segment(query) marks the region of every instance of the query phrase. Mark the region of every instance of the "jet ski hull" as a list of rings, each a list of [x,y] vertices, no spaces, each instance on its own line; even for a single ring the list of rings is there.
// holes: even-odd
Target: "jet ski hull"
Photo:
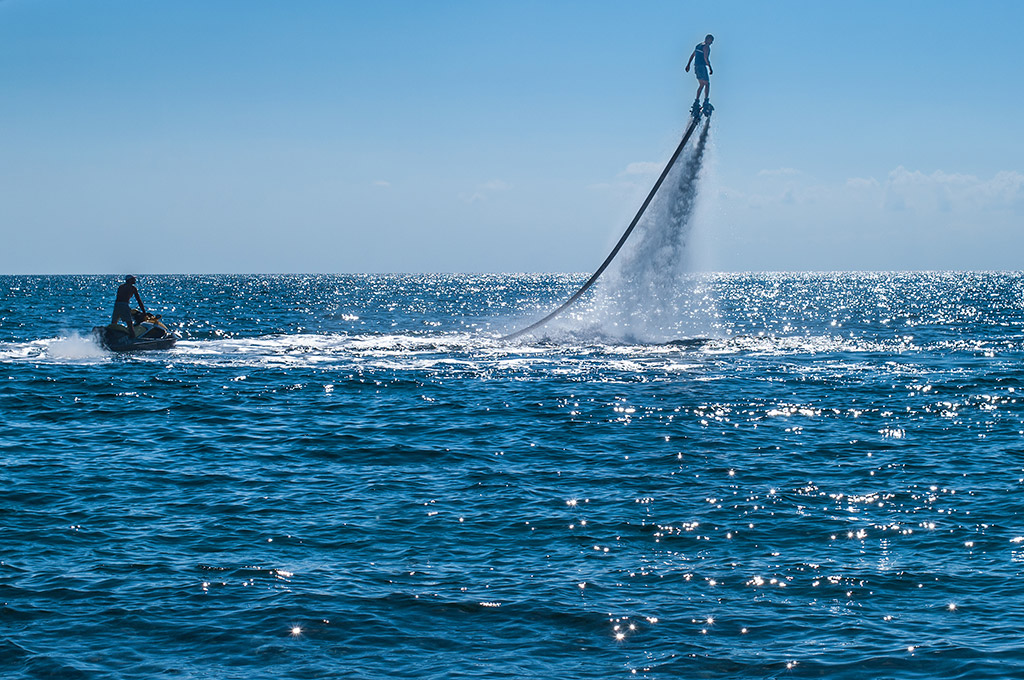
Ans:
[[[172,335],[160,338],[147,338],[143,337],[131,338],[124,330],[112,330],[108,327],[94,327],[93,332],[100,344],[109,351],[122,352],[171,349],[175,344],[177,339]]]
[[[178,338],[170,332],[157,316],[142,313],[137,310],[133,310],[133,320],[135,324],[135,331],[137,335],[134,338],[125,326],[118,324],[94,327],[92,331],[98,343],[108,350],[118,352],[127,352],[151,350],[163,350],[173,348]]]

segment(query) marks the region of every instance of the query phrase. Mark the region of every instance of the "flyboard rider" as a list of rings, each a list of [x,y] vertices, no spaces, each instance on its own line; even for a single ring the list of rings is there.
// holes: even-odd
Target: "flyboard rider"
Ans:
[[[709,76],[714,73],[710,61],[711,44],[715,41],[713,35],[708,34],[703,42],[696,46],[687,63],[684,71],[689,72],[692,63],[699,83],[695,100],[691,109],[691,115],[696,118],[702,113],[707,117],[713,109],[709,102],[710,86]],[[703,110],[699,102],[702,91],[704,95]]]
[[[130,301],[133,296],[138,303],[139,309],[145,315],[145,309],[138,291],[135,285],[137,279],[132,275],[127,275],[124,283],[119,286],[117,290],[111,323],[111,325],[116,324],[119,319],[124,321],[132,337],[136,337],[130,306]]]

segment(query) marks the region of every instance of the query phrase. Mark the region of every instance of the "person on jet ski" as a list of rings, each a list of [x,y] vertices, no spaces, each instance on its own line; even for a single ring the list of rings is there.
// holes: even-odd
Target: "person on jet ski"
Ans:
[[[111,324],[112,325],[116,324],[119,319],[124,321],[132,337],[136,337],[130,306],[130,301],[133,296],[137,300],[140,311],[145,314],[145,309],[138,291],[135,285],[136,281],[135,277],[131,275],[127,275],[124,283],[119,286],[117,290]]]

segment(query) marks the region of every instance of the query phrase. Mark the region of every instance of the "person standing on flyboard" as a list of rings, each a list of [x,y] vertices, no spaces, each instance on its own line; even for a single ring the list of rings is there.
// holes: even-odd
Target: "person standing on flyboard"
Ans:
[[[710,61],[711,44],[715,41],[713,35],[708,34],[703,42],[696,46],[684,70],[689,73],[691,64],[694,65],[695,74],[699,82],[696,98],[691,109],[691,116],[698,119],[702,112],[705,116],[709,116],[714,109],[708,100],[710,92],[710,83],[709,78],[713,71]],[[704,95],[703,109],[699,102],[702,91]]]

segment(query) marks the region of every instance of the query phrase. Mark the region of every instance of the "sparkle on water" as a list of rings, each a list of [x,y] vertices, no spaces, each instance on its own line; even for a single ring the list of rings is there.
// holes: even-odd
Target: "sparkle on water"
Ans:
[[[329,677],[343,667],[351,677],[448,677],[456,667],[463,677],[791,677],[1010,677],[1024,673],[1024,652],[1015,622],[1024,618],[1019,589],[1024,563],[1024,372],[1024,278],[1018,274],[741,274],[700,277],[702,307],[690,318],[682,298],[678,338],[642,337],[643,323],[632,323],[630,336],[572,321],[507,344],[496,339],[549,308],[580,283],[580,276],[142,277],[143,295],[183,336],[174,350],[137,356],[110,355],[88,341],[88,328],[109,319],[109,281],[98,277],[5,277],[0,297],[0,467],[5,538],[0,553],[5,665],[14,677]]]

